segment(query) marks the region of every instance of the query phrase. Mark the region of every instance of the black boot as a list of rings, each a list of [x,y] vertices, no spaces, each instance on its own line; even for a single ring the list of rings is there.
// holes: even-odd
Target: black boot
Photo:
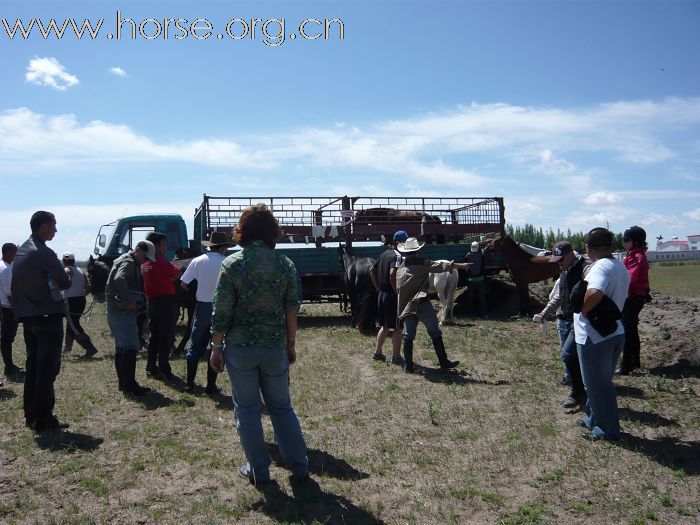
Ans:
[[[218,374],[211,366],[209,363],[207,370],[207,384],[204,392],[208,395],[214,395],[218,393],[220,389],[216,386],[216,382]]]
[[[87,334],[83,333],[77,340],[80,345],[85,349],[85,353],[84,358],[88,359],[92,357],[98,353],[97,349],[92,342]]]
[[[135,377],[136,365],[136,350],[125,350],[121,358],[120,365],[120,369],[122,373],[122,378],[124,385],[123,389],[124,393],[140,396],[150,391],[150,388],[140,386],[136,381]]]
[[[184,388],[184,392],[194,392],[195,385],[194,384],[198,367],[198,360],[190,359],[186,359],[187,366],[186,379],[186,384]]]
[[[413,359],[413,340],[407,341],[404,340],[403,346],[404,352],[404,356],[405,362],[404,369],[406,373],[414,373],[415,369]]]
[[[119,390],[122,391],[124,390],[124,386],[123,375],[121,367],[121,360],[124,350],[120,349],[120,351],[116,352],[114,358],[115,369],[117,374],[118,380]]]
[[[441,371],[447,371],[455,367],[459,364],[459,360],[452,361],[448,360],[445,349],[444,343],[441,336],[432,340],[435,351],[439,361]]]

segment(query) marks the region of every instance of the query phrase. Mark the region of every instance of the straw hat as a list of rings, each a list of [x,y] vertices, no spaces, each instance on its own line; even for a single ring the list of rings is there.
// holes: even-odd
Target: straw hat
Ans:
[[[399,243],[397,246],[397,250],[402,253],[410,253],[419,251],[425,244],[420,242],[414,237],[409,237],[405,243]]]

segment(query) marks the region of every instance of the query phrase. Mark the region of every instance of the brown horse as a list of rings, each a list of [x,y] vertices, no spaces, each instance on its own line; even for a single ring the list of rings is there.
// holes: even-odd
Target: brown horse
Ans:
[[[529,284],[551,278],[556,279],[561,271],[558,264],[549,262],[549,257],[532,256],[519,247],[513,239],[506,235],[489,242],[484,250],[484,254],[491,252],[502,252],[506,259],[512,279],[516,286],[519,296],[519,312],[521,316],[529,316]]]

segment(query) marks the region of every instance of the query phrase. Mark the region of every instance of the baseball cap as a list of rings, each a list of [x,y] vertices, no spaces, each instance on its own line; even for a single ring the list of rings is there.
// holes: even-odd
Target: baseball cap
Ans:
[[[471,252],[475,252],[479,251],[480,245],[478,241],[473,241],[471,244]]]
[[[145,240],[137,242],[136,247],[142,250],[145,254],[148,259],[153,262],[156,262],[155,249],[154,245],[151,241]]]
[[[408,239],[408,235],[406,231],[400,230],[396,232],[395,231],[393,238],[394,242],[404,242]]]
[[[71,252],[64,252],[62,258],[64,260],[75,260],[75,255]]]
[[[553,251],[553,255],[549,259],[550,262],[558,262],[564,258],[568,253],[572,253],[574,251],[572,245],[567,241],[558,241],[554,246]]]

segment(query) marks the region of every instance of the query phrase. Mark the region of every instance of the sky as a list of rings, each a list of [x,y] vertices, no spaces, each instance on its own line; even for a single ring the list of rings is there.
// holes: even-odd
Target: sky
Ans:
[[[636,223],[646,229],[652,247],[656,238],[700,234],[700,5],[695,1],[442,1],[438,0],[285,2],[257,1],[43,2],[3,0],[0,15],[0,242],[22,243],[29,234],[29,217],[40,208],[56,213],[58,233],[50,245],[56,252],[74,251],[80,259],[91,253],[99,226],[126,214],[167,212],[183,214],[191,235],[193,213],[205,194],[221,196],[504,196],[507,222],[581,231],[607,224],[616,232]],[[18,30],[9,38],[18,18],[26,28],[34,18],[68,24],[62,37],[42,37],[36,24],[25,39]],[[76,38],[69,20],[81,27],[85,18],[95,27],[104,19],[95,37]],[[328,39],[323,36],[323,20],[341,20],[329,26]],[[116,39],[117,15],[122,21],[120,39]]]

